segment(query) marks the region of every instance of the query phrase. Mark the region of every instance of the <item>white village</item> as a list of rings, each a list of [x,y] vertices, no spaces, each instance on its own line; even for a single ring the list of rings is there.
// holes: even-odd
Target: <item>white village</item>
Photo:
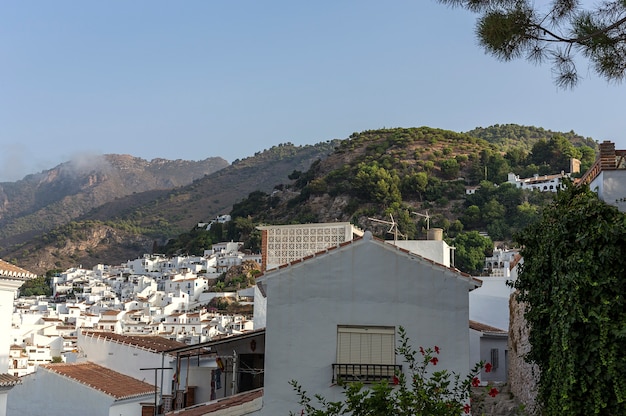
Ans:
[[[0,260],[0,323],[0,415],[181,415],[275,415],[301,412],[291,379],[333,401],[343,394],[337,380],[379,381],[409,370],[395,351],[400,326],[415,345],[440,350],[438,367],[466,375],[475,362],[484,360],[493,366],[479,375],[482,383],[498,386],[508,383],[517,396],[529,395],[523,338],[523,315],[511,316],[510,311],[518,311],[508,282],[515,281],[522,259],[518,251],[495,247],[492,256],[485,258],[483,275],[469,276],[454,267],[454,249],[444,241],[441,229],[428,227],[425,240],[404,240],[392,217],[384,241],[346,222],[258,226],[262,234],[261,253],[241,252],[243,243],[234,241],[215,244],[201,256],[167,257],[151,253],[118,265],[100,264],[90,269],[77,266],[51,278],[52,297],[17,297],[18,288],[35,274]],[[617,196],[624,194],[624,153],[604,144],[602,156],[583,180],[597,190],[602,199],[625,210]],[[214,284],[218,277],[236,266],[252,270],[253,284],[226,292]],[[216,304],[238,305],[243,312],[224,312]],[[561,184],[548,177],[545,191],[555,192]],[[510,177],[519,184],[531,182]],[[225,214],[215,221],[229,221]]]

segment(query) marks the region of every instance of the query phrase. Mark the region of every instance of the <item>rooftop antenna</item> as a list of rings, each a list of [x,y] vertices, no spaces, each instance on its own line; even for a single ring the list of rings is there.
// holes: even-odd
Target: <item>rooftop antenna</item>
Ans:
[[[390,229],[386,232],[394,235],[394,242],[397,242],[399,236],[406,238],[406,236],[400,232],[394,219],[391,213],[390,215],[391,221],[379,220],[380,219],[371,218],[367,218],[372,221],[390,225]]]
[[[426,229],[429,230],[430,222],[429,224],[430,216],[427,209],[426,211],[426,214],[424,214],[417,212],[412,211],[412,215],[413,214],[420,216],[425,217],[426,221]]]

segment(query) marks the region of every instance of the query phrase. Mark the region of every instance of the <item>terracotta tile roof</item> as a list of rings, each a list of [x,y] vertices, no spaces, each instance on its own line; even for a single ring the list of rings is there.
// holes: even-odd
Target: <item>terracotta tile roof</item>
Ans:
[[[3,373],[4,374],[0,374],[0,387],[5,387],[14,386],[18,384],[21,384],[21,380],[17,377],[9,374]]]
[[[20,280],[25,280],[38,277],[37,275],[19,267],[0,259],[0,277],[16,278]]]
[[[148,336],[138,335],[134,336],[117,334],[109,332],[93,331],[86,330],[82,333],[86,336],[90,336],[96,338],[100,338],[115,342],[132,346],[155,352],[160,353],[177,348],[187,346],[187,344],[158,336]]]
[[[475,321],[471,320],[469,322],[469,327],[472,329],[483,332],[502,333],[508,333],[505,330]]]
[[[203,404],[184,409],[178,410],[171,412],[165,414],[169,416],[200,416],[209,415],[224,409],[230,409],[253,401],[263,397],[263,388],[254,390]],[[233,412],[228,414],[237,414]]]
[[[150,384],[90,362],[74,363],[68,364],[64,363],[39,365],[39,367],[49,371],[74,380],[82,384],[104,393],[118,400],[154,394],[154,386]]]

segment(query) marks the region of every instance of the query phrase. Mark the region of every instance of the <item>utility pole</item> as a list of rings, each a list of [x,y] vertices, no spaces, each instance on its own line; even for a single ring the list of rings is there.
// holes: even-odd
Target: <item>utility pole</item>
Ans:
[[[172,367],[153,367],[149,368],[140,368],[140,370],[154,370],[154,389],[155,387],[154,396],[154,416],[158,416],[158,408],[157,404],[158,394],[157,380],[158,374],[158,370],[162,370],[173,369]]]
[[[233,350],[233,370],[231,390],[231,394],[233,395],[235,394],[236,384],[236,375],[237,370],[236,366],[237,360],[237,354],[235,350]]]

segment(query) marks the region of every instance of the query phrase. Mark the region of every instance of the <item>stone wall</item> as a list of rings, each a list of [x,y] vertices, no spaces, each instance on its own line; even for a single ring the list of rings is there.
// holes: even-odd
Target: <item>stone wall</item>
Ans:
[[[523,314],[527,305],[517,302],[515,298],[516,293],[512,293],[509,303],[510,311],[509,340],[509,371],[508,376],[510,392],[524,405],[528,414],[534,414],[536,410],[537,387],[539,378],[539,370],[536,365],[527,363],[524,358],[526,354],[530,351],[529,334],[529,329]]]

